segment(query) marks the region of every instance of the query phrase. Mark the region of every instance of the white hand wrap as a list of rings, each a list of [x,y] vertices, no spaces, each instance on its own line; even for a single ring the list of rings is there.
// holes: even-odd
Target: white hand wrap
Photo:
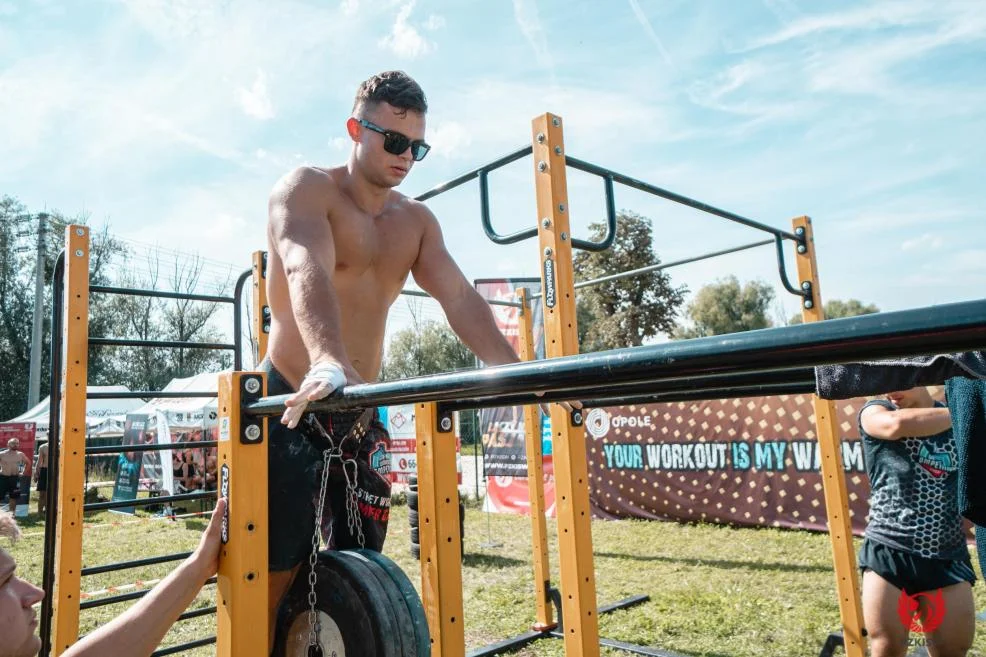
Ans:
[[[288,407],[282,417],[282,422],[292,429],[296,427],[305,411],[308,403],[326,397],[336,390],[345,386],[347,378],[342,367],[335,363],[326,363],[314,363],[302,381],[296,394],[302,397],[297,404]]]
[[[342,367],[335,363],[317,363],[313,364],[301,383],[301,389],[307,384],[316,382],[324,385],[328,385],[329,389],[326,395],[337,389],[344,387],[348,380]]]

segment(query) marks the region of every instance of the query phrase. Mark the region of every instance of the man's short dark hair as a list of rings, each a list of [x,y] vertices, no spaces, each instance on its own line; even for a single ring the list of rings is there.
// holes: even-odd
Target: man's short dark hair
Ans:
[[[358,114],[363,108],[370,108],[380,103],[385,102],[400,110],[405,114],[409,110],[423,114],[427,113],[427,101],[421,86],[403,71],[388,71],[373,76],[362,83],[358,89],[353,108],[354,115]]]

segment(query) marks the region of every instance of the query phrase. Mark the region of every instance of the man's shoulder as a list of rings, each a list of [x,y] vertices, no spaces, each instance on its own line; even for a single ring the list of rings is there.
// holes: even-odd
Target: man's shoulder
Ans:
[[[301,194],[307,195],[328,193],[338,189],[338,170],[306,165],[294,168],[282,175],[275,184],[271,194],[272,198],[285,198]]]

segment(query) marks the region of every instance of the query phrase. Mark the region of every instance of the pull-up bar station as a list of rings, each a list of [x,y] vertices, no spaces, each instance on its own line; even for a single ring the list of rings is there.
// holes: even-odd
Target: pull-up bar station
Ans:
[[[416,404],[422,593],[433,657],[464,657],[462,568],[452,414],[460,409],[523,404],[530,436],[540,402],[582,399],[590,406],[814,391],[814,366],[878,358],[969,350],[986,346],[986,300],[819,322],[823,317],[811,222],[806,216],[793,219],[791,232],[770,227],[565,155],[561,118],[548,113],[533,119],[532,144],[417,197],[422,201],[478,178],[484,231],[498,245],[538,237],[546,359],[535,360],[529,339],[521,341],[524,363],[349,387],[308,406],[310,411],[329,412],[398,404]],[[616,231],[615,182],[772,234],[770,239],[656,267],[661,269],[774,242],[782,286],[802,299],[802,325],[578,355],[572,248],[600,251],[610,247]],[[267,397],[264,374],[240,371],[240,318],[236,312],[236,344],[207,346],[236,349],[235,372],[220,375],[218,388],[220,493],[229,499],[217,584],[217,656],[258,657],[267,653],[267,423],[285,411],[286,396]],[[61,452],[52,451],[57,473],[55,565],[44,585],[52,599],[53,654],[57,655],[77,637],[81,535],[86,365],[88,308],[87,234],[82,227],[68,227],[63,282],[56,283],[57,340],[53,346],[53,399],[62,403],[51,424],[59,429]],[[554,591],[547,579],[547,553],[543,512],[532,512],[538,613],[530,641],[543,636],[563,637],[567,657],[596,657],[602,644],[653,656],[673,653],[600,638],[591,535],[587,456],[582,412],[551,407],[561,585]],[[849,657],[863,657],[865,642],[845,483],[833,402],[815,398],[814,404],[844,646]],[[497,234],[490,221],[487,174],[528,155],[533,155],[537,205],[537,227],[508,235]],[[599,242],[571,238],[566,173],[568,166],[602,177],[607,201],[607,231]],[[265,352],[270,319],[264,291],[265,260],[258,251],[252,271],[258,358]],[[532,497],[542,498],[540,440],[527,440]],[[524,334],[530,333],[532,295],[521,289],[518,300],[495,302],[519,309]],[[788,282],[782,242],[793,241],[799,285]],[[648,272],[639,270],[585,281],[582,286]],[[238,281],[235,302],[242,293],[249,270]],[[555,596],[560,618],[552,616],[549,598]]]

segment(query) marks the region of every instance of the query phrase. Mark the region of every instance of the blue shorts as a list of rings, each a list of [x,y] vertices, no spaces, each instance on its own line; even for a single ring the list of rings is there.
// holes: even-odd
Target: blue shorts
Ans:
[[[954,560],[925,558],[902,550],[897,549],[867,538],[864,541],[860,552],[858,565],[862,573],[871,570],[899,589],[913,595],[920,592],[936,590],[965,581],[974,584],[976,577],[969,557]]]

